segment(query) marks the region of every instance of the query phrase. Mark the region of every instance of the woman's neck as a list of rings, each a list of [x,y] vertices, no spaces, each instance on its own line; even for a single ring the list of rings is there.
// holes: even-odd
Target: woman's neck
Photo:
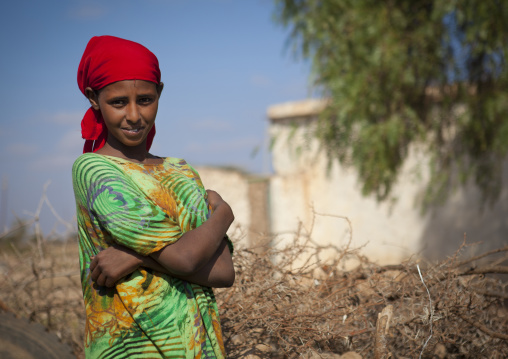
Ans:
[[[116,157],[125,159],[133,162],[144,163],[152,163],[155,158],[161,160],[157,157],[152,155],[146,150],[146,146],[145,142],[137,146],[120,146],[116,146],[108,141],[103,147],[95,152],[98,154]]]

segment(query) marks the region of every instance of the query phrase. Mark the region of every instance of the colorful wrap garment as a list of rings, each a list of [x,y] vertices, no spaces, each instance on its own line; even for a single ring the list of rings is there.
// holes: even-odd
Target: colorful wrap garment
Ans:
[[[225,354],[217,306],[212,289],[178,279],[163,273],[141,268],[119,281],[114,288],[99,287],[92,282],[89,268],[92,256],[115,243],[128,247],[145,256],[157,251],[178,240],[182,234],[199,226],[209,217],[210,212],[206,199],[206,193],[197,172],[182,159],[166,158],[162,164],[151,165],[134,163],[123,159],[91,153],[80,155],[73,165],[73,183],[76,201],[80,255],[81,279],[86,310],[85,353],[87,358],[224,358]]]

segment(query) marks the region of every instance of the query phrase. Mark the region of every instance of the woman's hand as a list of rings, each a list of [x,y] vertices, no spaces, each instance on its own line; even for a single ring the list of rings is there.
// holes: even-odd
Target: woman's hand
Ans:
[[[179,275],[170,271],[149,256],[145,257],[141,257],[143,261],[142,267],[149,268],[155,271],[168,274],[172,276],[186,281],[204,286],[216,288],[229,287],[233,285],[235,278],[235,273],[230,251],[227,242],[227,240],[223,239],[221,244],[211,260],[195,273],[188,275]]]
[[[202,285],[214,287],[227,287],[232,285],[234,281],[234,270],[227,243],[223,238],[234,219],[234,215],[230,207],[217,192],[207,189],[207,199],[212,211],[211,218],[197,228],[184,234],[178,241],[147,257],[142,256],[129,248],[119,245],[114,245],[98,253],[92,260],[90,267],[91,278],[98,286],[114,287],[117,282],[142,266]]]
[[[217,207],[223,204],[227,204],[217,192],[212,190],[206,190],[208,203],[212,209],[212,211],[214,211],[218,208]]]
[[[140,255],[133,251],[125,247],[118,245],[114,245],[100,252],[95,256],[92,259],[90,266],[91,278],[97,285],[102,286],[111,287],[115,286],[116,282],[137,269],[142,265],[143,261]]]
[[[169,272],[180,277],[186,277],[194,274],[207,264],[217,252],[229,227],[234,220],[234,215],[229,205],[215,191],[207,190],[207,195],[208,203],[212,210],[210,217],[198,227],[183,234],[177,241],[149,255]]]
[[[221,245],[210,261],[197,272],[188,276],[175,276],[186,281],[208,287],[219,288],[230,287],[234,284],[235,278],[235,272],[230,251],[226,240],[224,239],[221,244]]]

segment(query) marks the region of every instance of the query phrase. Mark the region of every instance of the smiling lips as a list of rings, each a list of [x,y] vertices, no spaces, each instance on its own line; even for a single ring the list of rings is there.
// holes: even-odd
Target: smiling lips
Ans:
[[[140,127],[136,128],[122,128],[122,130],[128,134],[134,135],[139,133],[145,128],[143,127]]]

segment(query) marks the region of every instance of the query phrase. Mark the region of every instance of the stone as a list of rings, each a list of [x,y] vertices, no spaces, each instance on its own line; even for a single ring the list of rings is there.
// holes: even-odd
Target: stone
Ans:
[[[355,352],[351,351],[343,354],[338,358],[340,359],[362,359],[362,356]]]

